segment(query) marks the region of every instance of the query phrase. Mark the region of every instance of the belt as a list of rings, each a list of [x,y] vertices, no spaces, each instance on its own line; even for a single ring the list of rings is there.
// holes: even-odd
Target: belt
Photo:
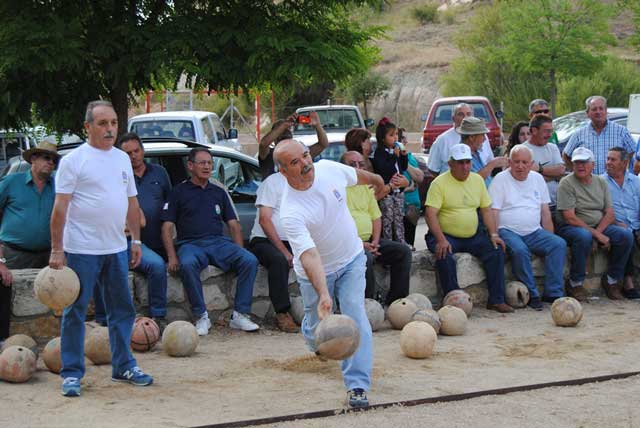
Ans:
[[[40,253],[46,251],[50,251],[50,248],[43,249],[39,250],[35,250],[27,249],[23,248],[11,243],[7,242],[2,242],[2,245],[7,247],[13,250],[22,252],[33,253]]]

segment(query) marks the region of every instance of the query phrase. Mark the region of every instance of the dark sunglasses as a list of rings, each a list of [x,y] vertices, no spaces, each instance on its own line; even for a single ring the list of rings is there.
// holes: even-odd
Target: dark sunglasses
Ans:
[[[36,156],[45,160],[46,161],[47,161],[55,163],[57,160],[57,158],[51,155],[47,154],[37,154]]]
[[[543,110],[539,110],[532,112],[535,114],[548,114],[550,110],[548,109],[541,109]]]

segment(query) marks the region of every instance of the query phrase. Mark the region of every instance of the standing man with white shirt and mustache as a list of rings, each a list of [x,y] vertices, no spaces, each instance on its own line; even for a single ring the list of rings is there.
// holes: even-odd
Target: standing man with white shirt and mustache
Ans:
[[[140,225],[140,211],[132,168],[128,156],[123,152],[114,148],[118,127],[117,117],[112,105],[106,101],[93,101],[88,104],[85,116],[85,128],[88,138],[88,142],[75,149],[61,160],[56,179],[56,194],[51,220],[51,242],[52,246],[49,267],[60,270],[66,264],[77,274],[80,281],[80,293],[75,302],[64,310],[61,325],[62,395],[71,397],[81,395],[80,381],[85,372],[84,352],[85,318],[89,301],[97,284],[106,308],[112,364],[112,380],[143,386],[153,383],[152,377],[142,372],[131,353],[130,342],[135,312],[128,285],[128,269],[137,267],[141,258]],[[130,261],[127,256],[127,241],[125,235],[125,219],[132,238]]]

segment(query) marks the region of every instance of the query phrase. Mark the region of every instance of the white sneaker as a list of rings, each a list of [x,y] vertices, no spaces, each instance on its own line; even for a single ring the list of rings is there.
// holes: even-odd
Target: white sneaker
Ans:
[[[197,332],[199,336],[204,336],[208,334],[208,332],[212,325],[210,321],[207,313],[205,312],[195,324]]]
[[[245,331],[249,332],[258,330],[260,327],[256,323],[252,322],[248,316],[244,314],[239,313],[233,310],[233,314],[229,324],[231,328]]]

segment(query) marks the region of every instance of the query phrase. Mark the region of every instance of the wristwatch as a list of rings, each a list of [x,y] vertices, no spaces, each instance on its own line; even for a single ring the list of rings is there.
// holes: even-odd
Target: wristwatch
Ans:
[[[142,242],[139,240],[132,240],[131,243],[132,245],[136,244],[134,245],[142,245]]]
[[[2,257],[0,257],[0,263],[5,264],[6,264],[6,258]]]

